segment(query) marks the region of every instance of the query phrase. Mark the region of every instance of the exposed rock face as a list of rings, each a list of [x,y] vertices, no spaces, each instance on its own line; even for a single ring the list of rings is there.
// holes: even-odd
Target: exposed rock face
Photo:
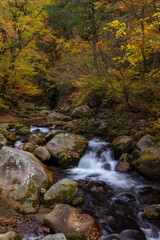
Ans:
[[[70,117],[56,112],[53,112],[49,114],[48,118],[53,120],[62,121],[69,121],[72,119]]]
[[[150,205],[144,208],[143,215],[145,218],[156,220],[160,220],[160,204],[152,204],[154,205]]]
[[[68,167],[70,165],[79,163],[78,162],[78,161],[84,152],[86,147],[88,143],[88,140],[85,138],[78,135],[73,134],[69,133],[61,133],[57,135],[56,135],[47,143],[46,147],[52,156],[56,158],[57,159],[59,164],[64,167]]]
[[[56,234],[52,234],[48,235],[44,238],[42,239],[45,240],[66,240],[66,238],[64,234],[62,233],[58,233]]]
[[[7,144],[7,140],[1,133],[0,135],[0,148],[1,148]]]
[[[120,157],[123,153],[129,153],[133,150],[134,142],[133,138],[129,136],[125,135],[123,135],[118,137],[112,142],[112,146],[116,157]]]
[[[131,169],[130,165],[131,161],[132,161],[131,156],[126,153],[124,153],[120,158],[116,166],[116,171],[121,172],[126,172],[130,170]]]
[[[44,202],[47,207],[52,207],[57,203],[68,203],[72,201],[75,196],[76,196],[78,191],[78,187],[76,182],[70,179],[64,179],[51,186],[49,190],[44,194]]]
[[[18,201],[20,204],[23,212],[27,213],[31,213],[36,212],[39,206],[39,194],[40,188],[46,188],[52,181],[53,183],[52,175],[37,158],[34,157],[31,153],[7,147],[3,147],[0,152],[0,188],[2,189],[2,193],[16,201]]]
[[[41,146],[40,146],[36,148],[34,152],[34,155],[43,162],[49,160],[51,157],[50,153],[48,151],[45,147]]]
[[[14,231],[9,231],[9,232],[2,234],[0,234],[0,240],[16,240],[20,239],[17,233],[13,232]]]
[[[59,204],[50,212],[52,213],[47,214],[44,219],[45,223],[54,231],[59,231],[64,233],[65,234],[75,233],[76,234],[83,234],[87,235],[87,234],[90,229],[91,228],[95,226],[95,221],[90,215],[86,214],[82,214],[79,210],[72,207],[68,205],[64,204]]]
[[[154,137],[152,137],[152,136],[148,134],[148,135],[143,136],[139,141],[138,140],[137,146],[141,152],[144,152],[145,151],[150,147],[154,146],[154,142],[152,141],[154,141]]]
[[[90,115],[91,111],[89,107],[90,106],[84,105],[82,106],[80,106],[74,109],[72,113],[72,117],[75,118],[82,118]]]
[[[133,163],[135,167],[141,175],[147,178],[156,179],[160,179],[160,153],[155,153],[157,154],[151,153],[143,153],[140,157],[139,159],[138,159]]]

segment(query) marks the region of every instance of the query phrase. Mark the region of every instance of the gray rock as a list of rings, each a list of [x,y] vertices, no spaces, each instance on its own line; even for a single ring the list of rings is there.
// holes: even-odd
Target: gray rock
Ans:
[[[72,164],[77,164],[80,158],[84,152],[86,147],[88,143],[88,140],[85,138],[81,136],[69,133],[61,133],[56,135],[47,143],[46,147],[52,156],[56,158],[61,166],[66,167],[70,166]]]
[[[76,182],[70,179],[64,179],[51,186],[49,190],[44,194],[44,202],[47,207],[52,207],[57,203],[70,203],[77,194],[78,190],[78,186]]]
[[[137,145],[138,149],[142,152],[146,151],[147,149],[148,148],[154,146],[154,137],[152,137],[152,136],[148,134],[148,135],[143,136],[138,142]]]
[[[18,201],[20,207],[23,212],[28,213],[32,213],[36,212],[39,206],[39,194],[40,188],[46,188],[52,181],[53,183],[52,175],[43,165],[38,159],[34,157],[31,153],[20,150],[15,149],[8,147],[3,147],[0,152],[0,188],[2,189],[2,193],[6,196],[11,198],[16,201]]]
[[[37,147],[34,151],[34,155],[43,162],[49,160],[51,157],[50,153],[48,151],[45,147],[41,146]]]
[[[74,109],[71,116],[74,118],[82,118],[90,115],[91,111],[92,110],[88,107],[90,106],[84,105],[82,106],[80,106]]]
[[[45,240],[66,240],[66,238],[64,234],[62,233],[58,233],[56,234],[52,234],[48,235],[44,238],[42,239]]]
[[[47,142],[51,140],[55,135],[61,133],[59,130],[52,130],[46,135],[45,139]]]
[[[1,148],[7,144],[7,140],[1,133],[0,135],[0,148]]]
[[[2,234],[0,234],[0,240],[16,240],[20,239],[17,233],[13,231],[9,231],[9,232]]]
[[[48,118],[53,120],[62,121],[69,121],[72,119],[70,117],[56,112],[53,112],[49,114]]]

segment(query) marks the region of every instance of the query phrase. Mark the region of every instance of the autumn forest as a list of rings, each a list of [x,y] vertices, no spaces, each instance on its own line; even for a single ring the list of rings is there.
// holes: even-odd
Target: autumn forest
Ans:
[[[66,94],[74,104],[86,103],[91,98],[98,99],[94,102],[109,101],[118,97],[121,103],[127,104],[131,108],[140,107],[136,100],[141,101],[140,98],[144,90],[149,89],[153,91],[156,96],[154,104],[150,107],[154,112],[158,113],[160,108],[158,101],[160,70],[160,5],[158,0],[117,0],[113,1],[107,0],[84,0],[80,1],[76,0],[20,0],[0,0],[0,7],[0,93],[0,107],[1,111],[9,108],[12,101],[16,101],[20,98],[30,99],[45,99],[53,94]]]

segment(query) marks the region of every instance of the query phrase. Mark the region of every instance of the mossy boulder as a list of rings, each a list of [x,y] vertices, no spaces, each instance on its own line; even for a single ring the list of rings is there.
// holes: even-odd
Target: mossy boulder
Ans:
[[[70,203],[77,194],[78,190],[78,186],[76,182],[70,179],[64,179],[51,186],[49,190],[44,194],[44,202],[47,207],[53,207],[55,204],[60,203]]]
[[[148,219],[153,220],[160,220],[160,204],[151,204],[153,205],[148,205],[148,206],[144,208],[143,212],[143,216]]]
[[[96,222],[95,222],[94,218],[87,214],[83,214],[80,210],[72,207],[66,204],[57,204],[53,210],[48,214],[44,217],[44,222],[51,228],[53,232],[57,231],[58,232],[63,232],[65,235],[70,234],[74,234],[87,235],[90,230],[96,226]]]
[[[55,111],[51,113],[50,113],[48,117],[50,120],[63,121],[69,121],[72,119],[70,117],[56,112]]]
[[[80,158],[83,154],[85,150],[88,143],[88,140],[85,138],[81,136],[69,133],[62,133],[55,135],[47,144],[46,146],[45,146],[53,157],[58,160],[59,165],[64,166],[62,167],[67,168],[68,166],[77,164]]]
[[[24,128],[20,128],[17,132],[16,130],[16,135],[25,136],[29,135],[30,133],[30,129],[27,127],[22,127]]]
[[[132,163],[140,174],[145,177],[147,178],[154,179],[160,179],[160,153],[143,153],[137,160]]]
[[[54,136],[60,133],[62,133],[58,130],[51,130],[45,137],[46,142],[50,141]]]
[[[12,199],[13,206],[16,206],[20,210],[25,213],[33,213],[37,211],[39,206],[39,200],[40,189],[49,187],[49,184],[53,182],[52,174],[48,171],[44,165],[35,157],[31,153],[16,149],[8,147],[3,147],[0,152],[0,186],[3,195],[8,197]]]
[[[121,135],[123,136],[120,136],[113,140],[115,141],[112,142],[112,146],[116,157],[120,157],[123,153],[131,153],[132,149],[133,151],[134,145],[134,139],[132,137],[125,135]]]
[[[38,145],[33,145],[32,143],[28,142],[24,143],[17,149],[21,150],[33,153],[35,149],[37,146]]]
[[[39,133],[39,134],[32,133],[34,134],[31,134],[28,141],[32,143],[34,145],[39,145],[43,144],[45,138],[43,134]]]
[[[8,144],[12,144],[16,142],[18,139],[14,133],[8,133],[6,137],[7,137]]]
[[[41,146],[37,147],[34,151],[34,155],[43,162],[48,160],[52,157],[51,156],[48,150],[43,146]]]
[[[19,240],[20,238],[16,232],[10,231],[6,233],[1,233],[0,236],[0,240]]]

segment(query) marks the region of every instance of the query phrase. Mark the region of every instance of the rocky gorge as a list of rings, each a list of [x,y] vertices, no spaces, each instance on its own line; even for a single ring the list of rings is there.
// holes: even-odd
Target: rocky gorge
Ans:
[[[58,112],[46,110],[42,110],[40,114],[44,117],[43,123],[34,125],[30,127],[30,123],[13,123],[1,124],[0,137],[1,141],[0,162],[1,177],[0,178],[1,194],[5,202],[6,201],[20,213],[40,215],[39,220],[48,226],[52,233],[60,232],[64,234],[59,238],[76,239],[82,238],[95,239],[99,238],[106,240],[111,239],[159,239],[159,231],[157,227],[160,218],[159,209],[159,194],[160,164],[159,127],[149,129],[149,125],[144,123],[144,119],[139,118],[139,131],[135,122],[134,128],[124,123],[120,118],[114,119],[111,112],[101,113],[95,115],[88,106],[82,106],[73,110],[71,115],[65,115]],[[151,236],[147,234],[141,225],[146,221],[154,221],[152,227],[157,230],[152,231]],[[78,173],[72,172],[77,165],[80,159],[84,161],[79,168],[87,171],[84,177],[84,172]],[[83,163],[90,162],[90,158],[95,159],[94,166],[90,166],[84,167]],[[137,216],[141,211],[144,221],[136,220]],[[63,172],[61,177],[55,177],[57,169]],[[123,218],[124,223],[120,228],[115,222],[117,217],[119,225]],[[133,192],[128,188],[120,192],[123,188],[125,184],[131,188],[134,188]],[[131,179],[139,178],[141,180],[126,181],[131,174]],[[115,190],[115,181],[111,180],[116,177],[118,189]],[[91,140],[96,136],[100,136],[104,139]],[[102,174],[102,169],[106,179],[98,177]],[[51,236],[47,234],[50,239],[54,239],[59,236]],[[91,171],[95,168],[99,169],[101,172]],[[135,184],[139,184],[139,188],[135,188]],[[112,148],[113,150],[116,162],[113,157]],[[63,169],[72,169],[68,172]],[[43,233],[40,238],[44,238]],[[107,144],[108,140],[111,144]],[[55,166],[54,170],[51,166]],[[41,207],[43,214],[41,214]]]

